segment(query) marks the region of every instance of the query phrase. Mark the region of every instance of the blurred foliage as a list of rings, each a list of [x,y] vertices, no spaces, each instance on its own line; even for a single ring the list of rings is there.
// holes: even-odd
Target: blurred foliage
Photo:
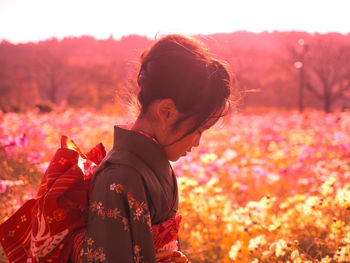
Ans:
[[[6,112],[10,111],[19,112],[26,108],[33,108],[36,104],[47,101],[62,107],[88,107],[99,110],[105,106],[118,104],[123,108],[130,95],[138,92],[136,78],[139,65],[139,58],[143,51],[151,46],[154,41],[141,36],[132,35],[119,39],[97,40],[91,37],[65,38],[60,41],[54,38],[35,44],[31,43],[14,45],[6,41],[0,42],[0,108]],[[301,101],[304,107],[322,109],[327,112],[350,108],[350,36],[335,33],[321,34],[309,34],[305,32],[265,32],[258,34],[246,32],[236,32],[229,34],[218,34],[197,36],[217,58],[227,61],[236,79],[235,83],[242,94],[244,107],[276,107],[290,109],[298,107],[299,97],[299,89],[302,89]]]

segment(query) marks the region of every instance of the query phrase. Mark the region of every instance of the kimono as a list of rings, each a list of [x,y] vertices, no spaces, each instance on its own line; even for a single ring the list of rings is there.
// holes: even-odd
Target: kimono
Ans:
[[[101,143],[92,148],[87,154],[83,154],[75,143],[66,136],[61,137],[61,146],[52,159],[38,190],[37,197],[28,201],[13,215],[0,225],[0,241],[10,262],[23,263],[49,262],[53,263],[102,262],[150,262],[156,262],[155,253],[166,250],[179,250],[177,238],[181,216],[176,214],[178,206],[178,193],[175,175],[164,153],[155,141],[139,132],[126,130],[115,126],[114,143],[112,150],[107,155]]]
[[[113,147],[99,166],[91,182],[90,189],[90,201],[87,227],[83,244],[80,254],[81,262],[119,262],[124,263],[135,262],[139,263],[144,262],[152,263],[156,261],[156,253],[165,250],[178,250],[177,234],[181,217],[176,214],[178,207],[178,195],[176,178],[169,162],[164,152],[155,140],[139,132],[131,131],[115,126]]]

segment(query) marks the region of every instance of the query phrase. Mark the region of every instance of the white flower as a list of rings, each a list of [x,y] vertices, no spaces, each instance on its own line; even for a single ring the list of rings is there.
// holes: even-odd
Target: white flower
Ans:
[[[275,255],[278,257],[285,255],[285,251],[283,251],[287,248],[287,244],[284,239],[281,239],[277,241],[276,246]]]
[[[299,250],[294,250],[291,254],[291,258],[293,262],[294,263],[300,263],[302,262],[299,254]]]
[[[328,256],[324,257],[326,258],[322,258],[321,263],[330,263],[332,260],[333,259]]]
[[[321,187],[321,193],[323,196],[327,196],[332,194],[334,190],[334,183],[336,182],[336,178],[335,177],[331,177],[329,180],[324,183],[323,184]]]
[[[248,247],[249,250],[253,250],[258,248],[258,247],[266,244],[267,243],[266,240],[266,236],[264,235],[260,235],[252,239],[250,239]]]
[[[237,258],[238,254],[242,247],[242,243],[239,239],[231,248],[230,252],[229,253],[229,257],[233,260],[237,260]]]
[[[265,259],[269,257],[275,253],[276,245],[276,243],[272,243],[269,248],[269,250],[265,251],[262,253],[263,259]]]

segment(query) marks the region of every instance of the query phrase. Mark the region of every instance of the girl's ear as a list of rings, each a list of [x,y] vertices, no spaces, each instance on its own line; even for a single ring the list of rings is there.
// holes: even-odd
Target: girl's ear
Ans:
[[[173,100],[171,99],[163,99],[158,102],[156,109],[157,114],[162,124],[167,126],[170,125],[176,121],[174,120],[177,120],[179,116],[179,112]]]

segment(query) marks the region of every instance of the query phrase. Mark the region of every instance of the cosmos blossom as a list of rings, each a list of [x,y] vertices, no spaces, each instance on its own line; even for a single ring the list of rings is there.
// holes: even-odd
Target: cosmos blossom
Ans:
[[[295,112],[284,112],[272,111],[267,113],[245,114],[243,113],[232,115],[226,126],[211,128],[203,134],[200,147],[172,164],[177,176],[180,198],[180,212],[183,216],[180,237],[183,241],[182,250],[194,261],[201,262],[205,259],[215,262],[311,262],[316,254],[318,262],[350,262],[350,224],[347,218],[350,207],[350,157],[349,153],[350,137],[350,114],[346,112],[339,114],[330,114],[326,117],[320,112],[309,112],[302,115]],[[130,121],[130,117],[105,115],[91,111],[68,110],[63,113],[52,112],[47,114],[40,114],[31,113],[4,115],[0,138],[0,145],[12,144],[9,149],[0,151],[1,158],[0,165],[0,221],[6,219],[27,199],[35,197],[35,181],[39,181],[59,143],[58,139],[63,134],[70,136],[84,149],[88,149],[100,142],[107,146],[112,146],[112,128],[114,124],[126,123]]]

